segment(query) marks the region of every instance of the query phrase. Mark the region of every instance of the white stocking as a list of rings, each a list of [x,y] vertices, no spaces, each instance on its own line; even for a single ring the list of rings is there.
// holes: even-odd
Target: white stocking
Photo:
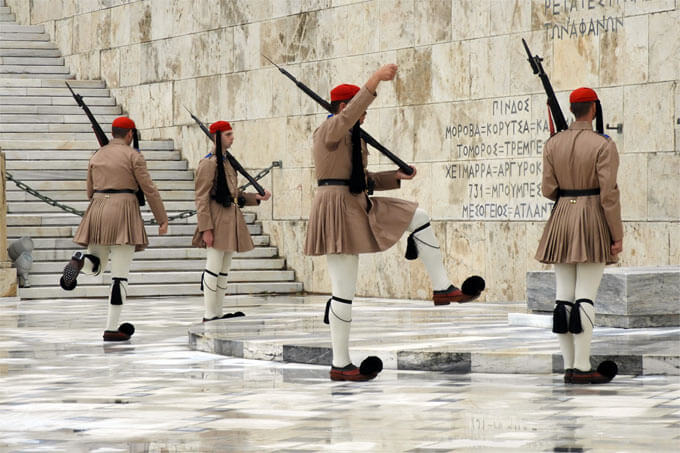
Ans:
[[[230,270],[232,258],[234,253],[232,252],[224,252],[222,266],[219,275],[217,279],[216,298],[216,308],[217,316],[221,317],[224,313],[223,312],[223,306],[224,298],[228,283],[228,275]]]
[[[123,306],[126,301],[128,284],[127,280],[132,259],[135,249],[135,245],[114,245],[106,248],[110,250],[111,264],[111,271],[112,283],[109,298],[108,312],[106,330],[117,331]],[[114,292],[120,294],[120,299],[114,298]],[[100,266],[102,268],[106,265],[106,261],[101,261]]]
[[[202,278],[202,282],[204,298],[204,318],[208,320],[217,317],[221,316],[221,310],[218,311],[217,288],[219,274],[222,269],[224,258],[224,252],[210,247],[206,248],[206,266]]]
[[[107,266],[110,253],[110,246],[93,244],[89,244],[86,254],[96,256],[101,261],[95,273],[94,266],[95,264],[89,257],[85,256],[81,272],[88,275],[100,275],[101,273]]]
[[[556,279],[556,300],[559,300],[573,303],[574,299],[574,290],[576,279],[576,266],[573,264],[555,264],[554,268]],[[574,368],[574,349],[573,334],[568,333],[557,334],[561,352],[563,356],[564,370]],[[570,306],[565,306],[567,315],[568,320],[572,309]]]
[[[443,260],[438,241],[434,234],[431,225],[413,234],[418,252],[418,256],[423,262],[425,266],[432,283],[433,290],[438,291],[448,289],[451,283],[443,264]],[[407,230],[411,232],[429,223],[430,219],[427,213],[423,209],[417,208]]]
[[[350,303],[344,303],[335,299],[331,299],[329,310],[329,319],[333,354],[332,363],[334,367],[344,367],[351,363],[349,352],[349,336],[350,332],[352,307],[351,302],[355,294],[358,268],[358,255],[331,254],[326,256],[332,288],[332,295]]]
[[[594,306],[588,303],[581,303],[579,306],[581,311],[580,315],[583,332],[573,335],[575,352],[574,367],[581,371],[590,371],[591,367],[590,360],[590,355],[592,335],[595,319],[595,313]],[[586,299],[595,302],[595,301],[605,265],[604,263],[580,263],[576,265],[575,300]]]

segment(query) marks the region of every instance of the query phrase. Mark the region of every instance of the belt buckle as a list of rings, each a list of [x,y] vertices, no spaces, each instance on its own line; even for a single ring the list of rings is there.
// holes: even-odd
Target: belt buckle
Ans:
[[[109,197],[110,199],[110,194],[104,194],[104,198],[108,199]]]
[[[575,199],[570,199],[570,203],[572,204],[576,204],[577,200]]]

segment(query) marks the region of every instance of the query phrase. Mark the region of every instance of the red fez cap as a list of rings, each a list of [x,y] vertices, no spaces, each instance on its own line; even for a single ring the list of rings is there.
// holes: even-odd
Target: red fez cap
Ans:
[[[599,100],[595,91],[589,88],[582,87],[573,91],[570,95],[569,99],[570,103],[593,102]]]
[[[123,129],[136,129],[136,127],[134,121],[127,117],[119,117],[113,120],[112,127]]]
[[[361,89],[358,86],[349,84],[341,84],[332,89],[330,93],[331,95],[331,101],[343,101],[351,99]]]
[[[218,121],[213,123],[212,123],[209,130],[211,134],[215,133],[218,131],[222,132],[223,131],[228,131],[232,130],[232,128],[229,122],[225,121]]]

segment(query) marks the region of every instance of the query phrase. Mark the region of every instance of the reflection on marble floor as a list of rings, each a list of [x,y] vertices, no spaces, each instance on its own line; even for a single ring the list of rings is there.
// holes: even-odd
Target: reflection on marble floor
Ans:
[[[525,304],[490,303],[454,304],[442,307],[433,307],[432,302],[418,301],[356,298],[353,305],[351,348],[353,362],[359,362],[368,355],[379,354],[387,369],[442,371],[457,373],[481,372],[486,373],[547,373],[563,371],[557,339],[551,332],[552,315],[528,315]],[[190,345],[198,350],[243,358],[330,365],[331,352],[328,326],[321,321],[327,296],[289,297],[234,297],[228,302],[242,307],[251,304],[261,304],[251,316],[190,326]],[[680,327],[627,329],[595,327],[591,359],[594,366],[607,359],[615,360],[621,373],[639,375],[680,374]],[[546,326],[531,326],[543,322]]]
[[[337,383],[329,381],[326,366],[239,359],[190,350],[187,345],[187,327],[201,315],[200,298],[178,299],[133,299],[126,305],[123,319],[134,323],[138,330],[130,343],[105,345],[100,341],[106,308],[104,300],[0,302],[0,452],[312,452],[327,451],[424,452],[475,451],[677,451],[680,447],[680,376],[620,376],[608,386],[565,386],[557,374],[450,374],[416,371],[386,371],[369,383]],[[265,316],[273,305],[258,307],[256,298],[242,301],[248,315]],[[318,298],[311,300],[316,311]]]

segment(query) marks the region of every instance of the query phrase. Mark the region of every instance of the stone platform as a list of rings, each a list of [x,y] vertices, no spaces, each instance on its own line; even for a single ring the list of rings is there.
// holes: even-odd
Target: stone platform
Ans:
[[[350,350],[353,362],[358,364],[366,355],[379,355],[386,369],[441,371],[453,373],[543,373],[562,372],[562,360],[556,338],[550,331],[548,317],[527,313],[526,304],[496,303],[479,303],[433,307],[431,301],[418,301],[356,298],[354,302],[352,332]],[[329,329],[322,321],[323,310],[328,296],[291,297],[287,296],[259,297],[234,297],[225,301],[225,311],[243,310],[248,316],[192,325],[189,330],[189,345],[197,350],[242,358],[326,365],[330,365],[331,355]],[[605,359],[615,360],[622,374],[643,375],[661,374],[680,375],[680,328],[660,328],[626,329],[597,327],[594,333],[592,352],[594,365]]]
[[[596,326],[620,327],[625,328],[648,327],[680,326],[680,266],[663,266],[661,267],[634,267],[606,268],[595,303]],[[534,312],[552,312],[554,307],[555,293],[555,277],[553,271],[527,272],[527,290],[528,308]]]

